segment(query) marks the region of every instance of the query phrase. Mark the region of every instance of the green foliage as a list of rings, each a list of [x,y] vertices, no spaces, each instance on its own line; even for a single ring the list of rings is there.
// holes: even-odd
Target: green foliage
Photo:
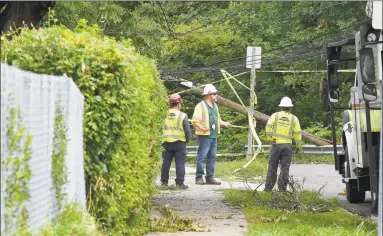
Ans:
[[[6,188],[5,190],[6,194],[4,199],[5,205],[4,221],[5,223],[5,234],[14,233],[17,235],[30,235],[27,223],[28,217],[25,205],[30,196],[28,187],[31,176],[31,172],[28,163],[31,157],[31,148],[32,136],[27,134],[22,123],[22,117],[19,109],[15,108],[10,108],[9,113],[10,113],[9,124],[7,128],[7,144],[8,156],[5,161],[1,163],[1,169],[4,170],[6,169],[10,171],[7,175],[5,184]]]
[[[87,25],[86,21],[82,20],[73,31],[61,26],[52,26],[40,32],[35,30],[24,29],[10,41],[3,38],[1,60],[20,68],[39,73],[58,75],[66,74],[74,80],[85,98],[84,113],[85,169],[87,178],[88,208],[100,223],[100,227],[114,235],[137,235],[145,230],[143,225],[150,209],[150,199],[154,191],[151,184],[156,176],[160,155],[160,150],[159,146],[162,121],[166,111],[166,92],[160,79],[153,61],[138,54],[128,39],[119,41],[100,35],[100,27]]]
[[[162,37],[168,34],[162,15],[161,9],[157,3],[151,2],[117,2],[113,1],[97,2],[64,2],[57,2],[54,9],[58,23],[64,25],[70,29],[74,29],[80,19],[85,19],[91,24],[95,24],[99,25],[102,31],[107,35],[115,36],[117,38],[127,38],[131,39],[133,44],[139,53],[154,58],[160,58],[164,53],[164,46]]]
[[[167,204],[167,205],[159,209],[160,215],[159,219],[155,218],[150,222],[150,231],[159,232],[168,232],[187,231],[206,232],[206,226],[200,224],[196,224],[191,217],[183,217],[173,210],[171,206]]]
[[[284,211],[276,209],[272,209],[260,203],[258,198],[251,192],[244,190],[229,189],[224,191],[225,199],[231,203],[241,205],[249,225],[248,235],[286,235],[290,236],[299,235],[338,235],[342,236],[351,235],[372,235],[376,234],[377,228],[376,222],[370,221],[349,213],[339,208],[339,203],[333,200],[329,202],[325,201],[316,193],[305,191],[299,193],[301,204],[308,206],[302,211]],[[315,213],[311,212],[311,209],[325,206],[330,210],[329,212]],[[271,200],[271,193],[258,192],[263,200]]]
[[[54,125],[53,149],[52,160],[52,171],[53,181],[55,186],[56,192],[56,196],[59,200],[60,206],[61,207],[65,198],[65,193],[63,190],[63,185],[67,183],[67,170],[65,164],[65,156],[67,152],[67,145],[68,141],[66,137],[67,127],[66,129],[65,119],[61,107],[58,101],[56,104],[55,118]]]
[[[53,236],[76,235],[86,235],[99,236],[104,235],[98,231],[97,226],[93,217],[82,209],[78,204],[74,203],[69,203],[71,204],[67,204],[58,217],[54,219],[53,223],[49,223],[43,226],[40,231],[35,236]]]
[[[248,133],[248,129],[236,128],[221,128],[221,134],[218,140],[218,147],[219,153],[240,153],[244,151],[244,146],[247,145]],[[225,107],[220,106],[220,114],[223,120],[228,121],[234,125],[241,125],[248,126],[245,121],[248,119],[246,115],[233,111]]]
[[[316,122],[317,123],[312,123],[312,125],[306,129],[306,131],[319,137],[325,138],[331,140],[332,140],[332,135],[331,124],[330,124],[326,127],[324,127],[322,123]],[[337,126],[336,135],[336,140],[339,145],[341,143],[342,133],[342,121],[340,117],[340,115],[338,112],[339,116],[337,117],[335,117],[335,122],[334,120],[335,126],[336,128]]]
[[[204,31],[193,31],[193,29],[203,26],[199,22],[194,22],[186,26],[182,25],[176,26],[175,32],[178,33],[191,31],[191,33],[181,35],[176,39],[167,41],[166,46],[169,58],[165,58],[171,63],[172,66],[180,66],[186,64],[190,64],[201,65],[213,62],[218,56],[225,57],[232,56],[233,51],[229,47],[239,48],[237,47],[242,47],[246,44],[241,38],[232,31],[227,30],[223,32],[224,25],[219,25],[209,26],[204,29]]]

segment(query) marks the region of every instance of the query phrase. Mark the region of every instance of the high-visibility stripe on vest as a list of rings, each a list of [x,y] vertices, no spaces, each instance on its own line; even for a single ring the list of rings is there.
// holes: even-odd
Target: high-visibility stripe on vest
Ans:
[[[179,141],[186,142],[185,131],[184,133],[183,124],[183,120],[185,119],[186,115],[186,114],[175,109],[170,109],[166,118],[164,122],[163,129],[162,143],[163,142],[174,142]]]
[[[209,128],[209,130],[208,131],[204,131],[200,130],[196,125],[195,130],[196,130],[195,133],[197,135],[210,135],[210,129],[209,118],[208,110],[207,106],[203,100],[202,102],[198,103],[195,108],[192,119],[194,122],[192,123],[199,122],[202,127],[204,127]],[[218,118],[217,127],[218,134],[220,134],[220,122],[219,124],[220,119],[220,115],[218,110],[218,106],[215,104],[216,109]]]
[[[273,114],[267,123],[266,128],[266,134],[271,136],[271,139],[275,139],[277,144],[292,143],[292,139],[294,139],[297,146],[299,148],[301,147],[302,133],[299,122],[298,118],[291,114],[285,111],[281,111]]]

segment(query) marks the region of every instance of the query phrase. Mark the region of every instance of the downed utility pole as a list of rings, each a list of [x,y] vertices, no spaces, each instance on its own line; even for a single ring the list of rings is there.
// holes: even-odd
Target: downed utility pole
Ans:
[[[246,108],[239,104],[224,98],[220,96],[217,96],[217,103],[224,106],[228,107],[245,114],[247,115],[248,113],[248,108]],[[331,145],[332,143],[331,141],[314,135],[305,131],[302,131],[302,138],[316,145],[320,146],[327,145]],[[267,115],[257,111],[254,111],[254,117],[258,120],[266,124],[269,119],[271,117]],[[196,89],[191,89],[185,92],[187,93],[191,93],[197,95],[202,95],[204,89],[200,88],[194,88]]]

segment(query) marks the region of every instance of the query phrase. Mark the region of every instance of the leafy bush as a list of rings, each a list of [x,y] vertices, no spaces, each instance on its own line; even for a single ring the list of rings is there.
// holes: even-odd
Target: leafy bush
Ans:
[[[166,110],[166,91],[159,77],[153,61],[138,54],[129,40],[118,41],[102,35],[98,26],[88,26],[85,20],[81,20],[73,32],[62,26],[52,26],[43,30],[36,30],[22,29],[19,33],[2,37],[1,53],[1,61],[37,73],[60,75],[66,74],[72,78],[85,97],[84,114],[85,169],[87,177],[88,208],[100,223],[101,228],[108,231],[113,235],[131,235],[140,234],[145,230],[144,226],[150,207],[150,199],[154,191],[152,183],[156,175],[156,171],[160,155],[159,141],[161,124]]]
[[[328,125],[328,127],[323,127],[323,125],[321,123],[317,122],[312,124],[311,125],[311,126],[306,129],[306,131],[315,135],[319,137],[325,138],[331,140],[332,140],[332,136],[331,125]],[[336,138],[338,145],[341,141],[342,131],[342,121],[339,117],[341,116],[339,115],[340,116],[335,116],[336,137]]]
[[[94,219],[87,213],[82,210],[78,204],[74,203],[69,203],[71,204],[66,205],[60,215],[55,219],[53,224],[51,223],[44,225],[41,230],[37,234],[37,236],[44,236],[67,235],[89,235],[100,236],[102,235],[97,229]]]
[[[240,153],[244,151],[244,146],[247,145],[248,135],[248,129],[236,128],[221,128],[221,134],[218,139],[218,149],[219,153]],[[219,107],[222,120],[229,121],[231,124],[249,127],[247,115],[239,113],[222,106]]]

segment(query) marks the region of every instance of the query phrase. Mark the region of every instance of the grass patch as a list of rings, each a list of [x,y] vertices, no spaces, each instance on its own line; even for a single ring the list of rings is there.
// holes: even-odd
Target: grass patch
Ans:
[[[216,162],[215,176],[220,178],[231,177],[246,178],[250,179],[256,177],[262,176],[262,177],[266,175],[267,169],[267,159],[263,158],[258,158],[252,162],[247,168],[240,170],[234,173],[234,170],[240,168],[247,163],[247,159],[238,160],[227,162]]]
[[[150,222],[150,231],[155,232],[167,232],[188,231],[205,232],[207,227],[201,224],[197,224],[191,217],[183,217],[177,212],[175,212],[171,206],[167,204],[167,205],[159,209],[160,215],[159,219],[155,218]]]
[[[332,155],[318,155],[312,154],[296,153],[298,154],[293,154],[292,164],[333,164],[334,162],[334,156]]]
[[[235,173],[233,171],[245,165],[248,161],[244,158],[238,158],[234,160],[230,161],[224,161],[226,160],[218,161],[216,164],[215,176],[221,178],[234,177],[251,179],[254,178],[262,177],[266,176],[268,165],[268,154],[264,153],[258,155],[256,159],[246,168]],[[329,155],[311,155],[300,153],[293,155],[293,164],[333,164],[333,156]]]
[[[255,196],[250,191],[244,190],[229,189],[224,191],[225,199],[233,204],[241,205],[245,214],[249,224],[248,235],[281,235],[285,236],[308,235],[337,235],[341,236],[356,235],[376,235],[377,231],[377,226],[376,222],[363,219],[358,216],[349,214],[341,209],[337,200],[325,201],[316,193],[308,191],[303,191],[299,193],[300,198],[303,208],[296,211],[290,211],[270,208],[259,202]],[[319,205],[329,207],[330,212],[314,213],[312,208]],[[258,192],[263,200],[271,200],[271,193],[263,192]]]

